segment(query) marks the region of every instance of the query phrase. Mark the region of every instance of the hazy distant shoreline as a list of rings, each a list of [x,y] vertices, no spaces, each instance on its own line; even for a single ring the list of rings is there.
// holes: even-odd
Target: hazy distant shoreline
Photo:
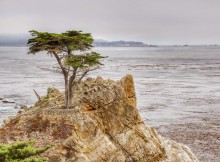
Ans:
[[[161,47],[165,46],[170,47],[208,47],[220,47],[220,45],[214,43],[212,44],[197,44],[199,45],[183,44],[163,45],[153,44],[149,44],[139,41],[126,41],[128,40],[111,41],[100,39],[95,39],[93,45],[95,47]],[[0,47],[27,47],[27,41],[30,37],[27,35],[0,35]]]
[[[176,48],[190,48],[197,47],[204,48],[202,47],[207,48],[215,48],[219,49],[220,47],[220,45],[186,45],[188,46],[182,45],[154,45],[138,46],[131,46],[133,45],[128,46],[124,46],[114,45],[116,46],[108,45],[97,45],[99,46],[95,46],[93,47],[110,48],[130,48],[128,47],[135,48],[157,48],[164,47],[171,48],[169,47]],[[28,45],[13,45],[9,44],[5,45],[0,44],[0,47],[13,47],[11,48],[16,47],[28,47]]]
[[[93,45],[93,46],[98,47],[138,47],[155,46],[153,45],[148,45],[142,42],[138,41],[127,41],[123,40],[117,41],[110,41],[98,39],[95,39]],[[0,35],[0,46],[10,46],[23,47],[27,46],[27,41],[30,37],[27,35],[14,35],[16,36],[10,35]]]

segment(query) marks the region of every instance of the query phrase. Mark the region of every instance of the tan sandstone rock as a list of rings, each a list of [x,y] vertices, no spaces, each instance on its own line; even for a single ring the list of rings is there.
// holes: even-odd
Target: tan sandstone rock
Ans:
[[[79,162],[137,162],[197,162],[197,159],[187,146],[165,139],[157,134],[154,129],[144,123],[136,107],[136,98],[133,78],[131,75],[127,75],[119,81],[103,80],[100,76],[95,79],[90,78],[77,85],[73,88],[75,93],[73,99],[75,105],[74,109],[61,109],[60,107],[63,103],[63,94],[55,90],[49,91],[48,97],[44,98],[33,107],[21,113],[15,118],[4,125],[0,130],[0,142],[7,138],[7,143],[16,140],[27,140],[34,139],[41,146],[52,142],[55,146],[42,155],[50,162],[70,162],[74,161]],[[4,131],[8,129],[13,130],[9,132]]]

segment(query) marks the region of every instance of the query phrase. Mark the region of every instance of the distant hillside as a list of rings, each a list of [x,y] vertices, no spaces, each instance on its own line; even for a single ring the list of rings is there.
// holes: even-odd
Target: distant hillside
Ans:
[[[121,40],[119,41],[109,41],[97,39],[97,40],[94,41],[93,46],[98,47],[144,47],[149,46],[143,43],[144,42],[128,41]],[[28,35],[0,35],[0,46],[27,46],[27,40],[31,37]]]
[[[96,47],[144,47],[149,46],[143,43],[144,42],[129,41],[122,41],[124,40],[116,41],[111,41],[99,40],[95,40],[93,44]]]
[[[0,35],[0,46],[25,46],[27,45],[27,41],[29,37],[28,35]]]

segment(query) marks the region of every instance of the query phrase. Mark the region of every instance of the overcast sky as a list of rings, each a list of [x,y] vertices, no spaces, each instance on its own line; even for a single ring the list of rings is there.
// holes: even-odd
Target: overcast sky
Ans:
[[[61,32],[72,29],[77,30],[81,30],[92,33],[96,39],[117,40],[127,40],[142,41],[151,44],[220,44],[220,0],[0,0],[0,34],[23,34],[32,29],[51,32]]]

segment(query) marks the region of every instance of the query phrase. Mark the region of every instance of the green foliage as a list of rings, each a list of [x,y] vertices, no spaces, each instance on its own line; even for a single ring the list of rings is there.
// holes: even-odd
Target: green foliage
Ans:
[[[32,36],[32,38],[28,40],[29,48],[29,54],[34,54],[42,51],[46,51],[50,54],[54,55],[58,62],[60,68],[65,78],[65,83],[69,82],[70,86],[74,79],[79,81],[90,71],[98,68],[101,64],[100,59],[107,58],[95,52],[89,52],[91,53],[85,52],[91,49],[93,41],[94,41],[90,33],[84,33],[80,31],[73,30],[58,34],[57,33],[39,32],[35,30],[31,30],[30,33]],[[80,54],[75,54],[75,51],[80,51]]]
[[[44,148],[34,148],[35,143],[34,141],[30,141],[26,142],[22,141],[21,142],[17,142],[12,144],[0,144],[0,161],[3,162],[43,162],[46,160],[42,158],[32,157],[33,156],[38,155],[42,153],[51,147],[52,146],[47,146]]]
[[[71,66],[73,68],[79,68],[81,69],[88,68],[98,65],[102,65],[100,61],[100,59],[105,58],[107,57],[102,56],[98,53],[94,52],[91,52],[91,53],[75,55],[72,55],[67,58],[65,63],[67,64],[65,65]]]
[[[30,33],[34,37],[28,40],[28,44],[30,45],[29,51],[30,55],[31,53],[34,54],[41,51],[46,51],[49,53],[50,53],[57,52],[55,53],[69,52],[74,50],[78,50],[83,51],[90,49],[92,47],[93,39],[90,33],[82,33],[82,31],[76,31],[74,30],[59,34],[53,33],[44,32],[40,32],[33,30],[30,31]]]

